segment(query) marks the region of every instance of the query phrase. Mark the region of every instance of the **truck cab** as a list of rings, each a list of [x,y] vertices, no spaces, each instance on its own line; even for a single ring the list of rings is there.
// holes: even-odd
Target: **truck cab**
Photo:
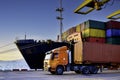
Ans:
[[[67,46],[62,46],[64,47],[60,47],[47,52],[46,51],[46,55],[44,61],[44,70],[47,71],[51,72],[53,74],[63,74],[63,71],[67,70],[66,69],[66,67],[65,67],[68,63],[68,57],[67,50]]]

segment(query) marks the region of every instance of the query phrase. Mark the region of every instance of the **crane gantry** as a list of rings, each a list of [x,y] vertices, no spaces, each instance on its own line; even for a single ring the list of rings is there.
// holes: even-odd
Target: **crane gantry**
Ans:
[[[120,10],[118,10],[116,11],[106,17],[109,19],[112,19],[117,20],[115,19],[120,19]]]
[[[110,1],[111,0],[86,0],[74,10],[74,13],[81,14],[87,14],[92,11],[96,9],[97,10],[101,10],[102,8],[101,7],[106,3]],[[80,11],[84,8],[87,7],[89,9],[85,11]]]

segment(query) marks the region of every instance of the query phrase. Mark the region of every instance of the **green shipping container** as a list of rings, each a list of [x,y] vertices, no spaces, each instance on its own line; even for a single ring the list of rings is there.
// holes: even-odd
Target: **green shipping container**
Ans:
[[[105,22],[97,21],[93,20],[89,20],[85,22],[85,28],[90,28],[99,29],[103,29],[104,31],[105,27]]]
[[[82,37],[84,38],[88,37],[92,37],[105,38],[105,30],[96,29],[88,28],[89,29],[84,29],[86,30],[82,31]]]
[[[110,37],[112,38],[107,38],[107,43],[110,44],[116,44],[120,45],[120,38],[116,38]]]

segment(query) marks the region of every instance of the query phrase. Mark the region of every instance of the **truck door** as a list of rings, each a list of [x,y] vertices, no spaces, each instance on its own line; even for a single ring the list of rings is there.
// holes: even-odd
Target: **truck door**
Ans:
[[[58,65],[59,61],[58,55],[60,55],[58,53],[54,53],[52,54],[51,63],[52,67],[54,68]]]

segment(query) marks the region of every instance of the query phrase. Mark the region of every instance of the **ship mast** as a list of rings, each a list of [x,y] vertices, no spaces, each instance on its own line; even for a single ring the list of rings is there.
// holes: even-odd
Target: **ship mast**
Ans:
[[[59,38],[60,36],[59,40],[61,43],[62,39],[62,35],[63,25],[63,21],[62,23],[63,19],[62,15],[63,9],[62,4],[62,0],[58,0],[60,1],[60,7],[55,10],[58,12],[59,12],[59,16],[57,16],[57,20],[61,21],[60,22],[60,35]]]

